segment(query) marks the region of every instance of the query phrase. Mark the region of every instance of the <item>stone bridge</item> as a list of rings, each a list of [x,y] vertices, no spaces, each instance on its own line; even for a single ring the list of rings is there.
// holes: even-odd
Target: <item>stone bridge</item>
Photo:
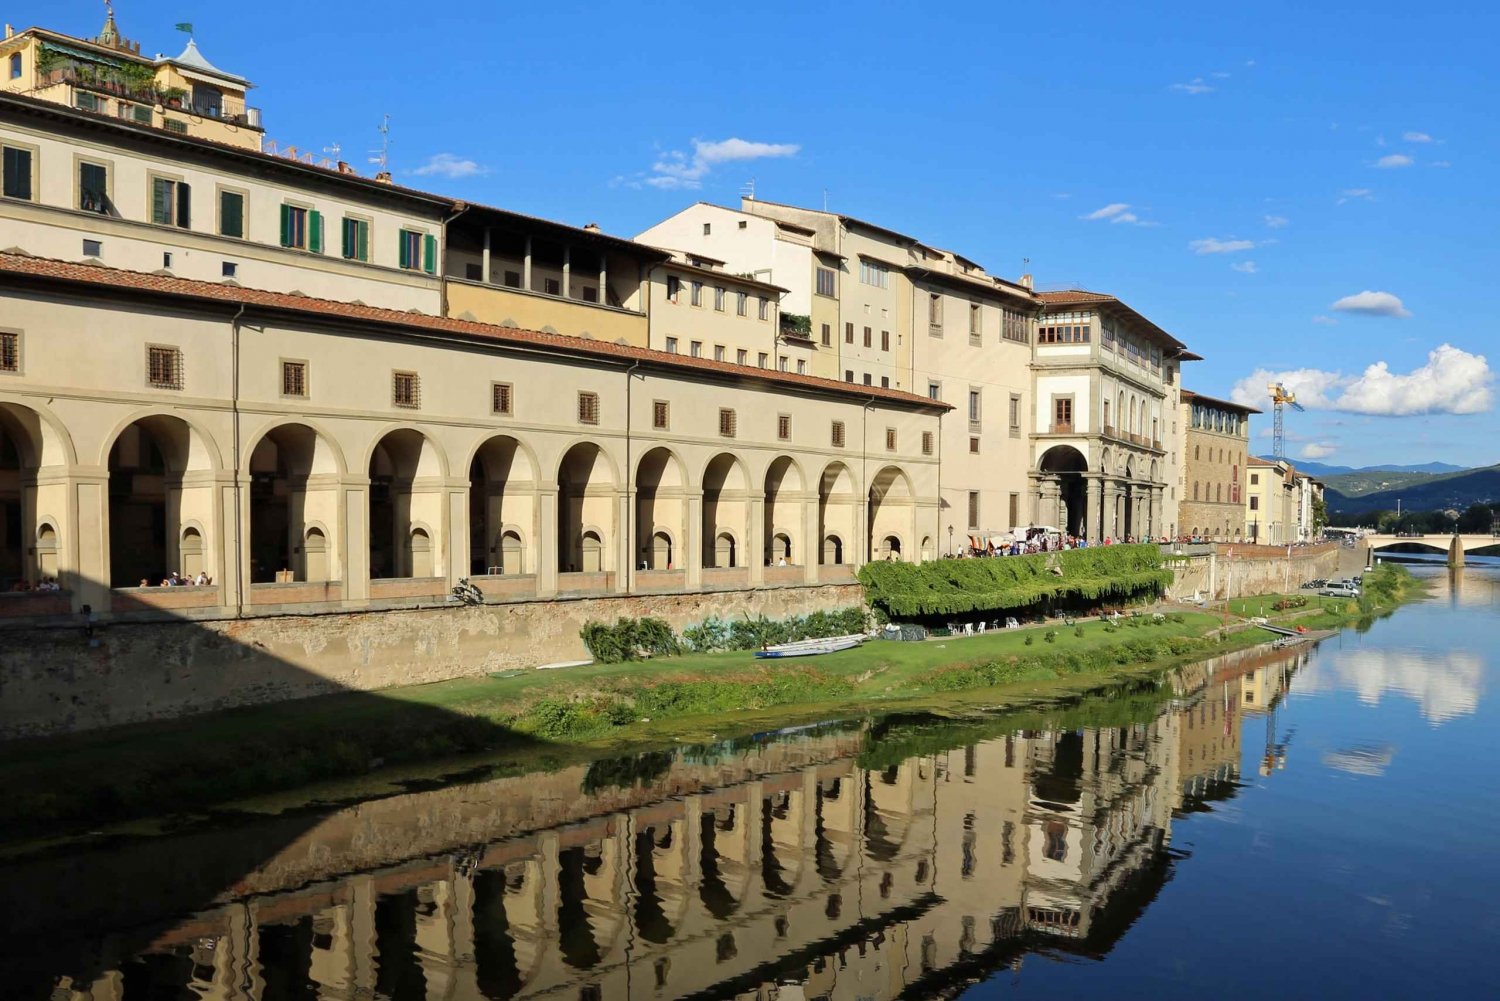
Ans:
[[[1361,544],[1365,547],[1371,562],[1378,553],[1400,553],[1447,554],[1449,566],[1463,566],[1466,555],[1500,556],[1500,536],[1491,534],[1411,535],[1374,534],[1363,537]]]

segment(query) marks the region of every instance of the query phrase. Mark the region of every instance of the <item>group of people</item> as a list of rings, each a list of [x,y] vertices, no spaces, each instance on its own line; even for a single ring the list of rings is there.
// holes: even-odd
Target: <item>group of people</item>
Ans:
[[[1085,537],[1046,531],[1039,529],[1030,529],[1023,538],[1018,534],[1008,542],[1001,541],[997,546],[995,539],[980,540],[970,536],[970,545],[961,549],[952,556],[958,559],[1024,555],[1087,548],[1091,545]],[[1170,541],[1164,536],[1159,539],[1129,535],[1117,539],[1108,535],[1095,545],[1109,546],[1116,544],[1153,543],[1166,544]]]
[[[138,586],[143,588],[154,586],[168,587],[175,586],[206,586],[212,583],[211,577],[204,571],[200,571],[196,576],[185,575],[180,572],[170,572],[163,577],[158,585],[152,585],[149,578],[142,578]]]
[[[16,593],[39,592],[57,592],[61,590],[60,584],[54,578],[44,577],[35,584],[23,579],[19,579],[11,586],[10,591]]]

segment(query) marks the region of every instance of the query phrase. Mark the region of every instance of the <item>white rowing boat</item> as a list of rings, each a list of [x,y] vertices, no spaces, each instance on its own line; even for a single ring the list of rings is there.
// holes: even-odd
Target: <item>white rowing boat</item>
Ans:
[[[788,658],[824,654],[853,648],[861,644],[867,638],[862,634],[852,634],[843,636],[806,640],[766,647],[754,654],[756,658],[769,659]]]

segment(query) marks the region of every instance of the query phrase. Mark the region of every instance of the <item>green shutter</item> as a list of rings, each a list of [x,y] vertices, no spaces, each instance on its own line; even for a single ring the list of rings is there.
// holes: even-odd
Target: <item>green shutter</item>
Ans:
[[[342,256],[346,259],[353,257],[353,249],[354,241],[352,237],[352,228],[354,224],[353,220],[346,218],[342,221],[341,234],[341,250]]]
[[[309,211],[309,250],[315,253],[323,253],[323,236],[322,217],[321,213],[314,211]]]
[[[288,205],[284,204],[280,207],[280,223],[281,227],[280,244],[284,247],[289,247],[291,243],[292,215],[292,207]]]
[[[401,230],[399,234],[399,267],[405,269],[409,268],[413,265],[410,259],[410,244],[408,239],[409,231]]]
[[[429,235],[424,237],[423,256],[423,270],[429,274],[434,274],[436,270],[437,242],[435,236]]]
[[[368,245],[369,237],[369,228],[368,224],[362,222],[357,225],[357,234],[358,238],[357,247],[357,255],[359,260],[364,261],[369,261],[369,249]]]
[[[190,206],[190,188],[188,184],[179,182],[176,186],[177,190],[177,225],[182,228],[190,228],[191,223]]]
[[[156,224],[165,224],[168,220],[169,181],[157,178],[152,180],[152,222]]]

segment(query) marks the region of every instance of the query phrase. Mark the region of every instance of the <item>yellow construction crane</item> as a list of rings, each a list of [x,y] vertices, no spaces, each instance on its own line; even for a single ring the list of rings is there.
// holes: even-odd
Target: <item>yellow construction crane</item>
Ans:
[[[1289,406],[1301,413],[1305,408],[1296,401],[1295,394],[1287,390],[1283,383],[1271,383],[1268,388],[1273,404],[1273,452],[1277,461],[1285,461],[1284,407]]]

